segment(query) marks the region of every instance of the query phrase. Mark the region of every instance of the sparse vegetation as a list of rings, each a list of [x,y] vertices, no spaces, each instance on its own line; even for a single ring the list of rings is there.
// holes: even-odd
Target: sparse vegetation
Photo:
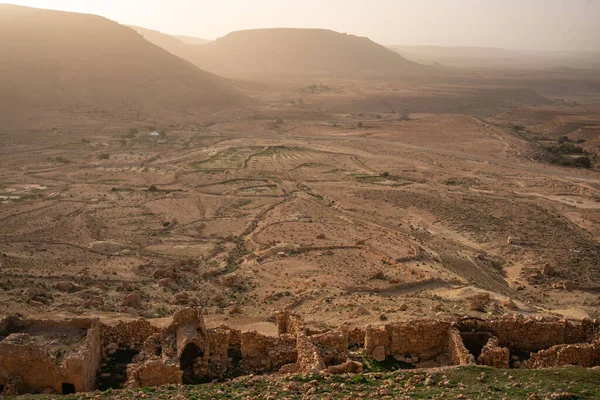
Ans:
[[[284,123],[283,119],[279,118],[269,124],[269,129],[274,130],[278,130],[282,128],[284,124]]]
[[[98,158],[98,159],[102,160],[106,160],[110,159],[110,154],[108,153],[101,153],[97,156]]]
[[[66,158],[61,156],[58,156],[54,158],[50,157],[47,158],[46,161],[61,164],[68,164],[72,162],[70,160]]]
[[[462,399],[483,398],[491,400],[514,399],[530,400],[535,399],[573,399],[590,400],[600,397],[600,372],[593,370],[588,370],[576,367],[542,370],[505,370],[482,367],[460,367],[431,372],[416,370],[410,365],[385,361],[381,363],[372,360],[367,363],[369,372],[363,375],[342,376],[338,375],[294,375],[290,377],[256,376],[244,376],[229,381],[195,385],[170,385],[154,388],[128,389],[118,390],[111,389],[98,393],[82,393],[66,396],[51,396],[55,398],[89,400],[97,398],[128,399],[141,395],[148,400],[171,398],[201,399],[210,398],[263,398],[270,397],[274,399],[299,398],[308,390],[317,398],[343,399],[348,397],[378,399],[382,397],[421,399],[444,398]],[[44,395],[32,396],[24,396],[25,400],[44,399]]]

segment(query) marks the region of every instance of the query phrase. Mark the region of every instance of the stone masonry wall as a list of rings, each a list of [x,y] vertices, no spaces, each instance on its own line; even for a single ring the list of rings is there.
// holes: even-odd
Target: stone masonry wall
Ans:
[[[561,344],[571,344],[581,342],[588,342],[592,340],[598,328],[598,324],[590,320],[574,321],[559,320],[555,321],[541,321],[531,318],[525,318],[520,315],[510,317],[479,322],[477,330],[484,330],[492,332],[498,339],[500,345],[513,349],[533,351],[537,351]]]
[[[446,346],[446,353],[448,354],[449,364],[452,365],[472,365],[476,363],[473,355],[466,349],[459,331],[454,327],[450,327],[448,332],[448,336]]]
[[[375,328],[369,326],[366,328],[365,341],[365,353],[378,361],[382,361],[388,356],[393,356],[399,358],[407,356],[413,359],[418,359],[422,361],[430,360],[443,353],[447,350],[447,345],[450,323],[439,321],[413,321],[385,325],[387,326]]]
[[[558,345],[546,350],[542,350],[537,353],[532,354],[526,365],[529,368],[547,368],[572,365],[577,365],[583,367],[588,368],[600,365],[600,342],[596,342],[589,344],[576,344]]]
[[[297,359],[296,341],[296,337],[292,335],[286,334],[275,337],[264,336],[256,332],[243,332],[241,336],[241,344],[242,356],[241,365],[243,369],[249,373],[260,373],[277,371],[283,365],[296,363]]]
[[[133,321],[127,322],[120,321],[115,325],[111,325],[101,324],[100,328],[102,345],[106,347],[110,344],[115,343],[121,348],[127,349],[132,348],[140,349],[145,341],[151,336],[157,333],[160,333],[161,329],[150,324],[147,320],[141,319]]]
[[[3,335],[11,333],[10,331],[18,331],[7,336],[0,344],[0,385],[5,385],[14,378],[18,378],[22,383],[22,390],[37,391],[49,390],[54,393],[62,394],[62,384],[66,383],[74,385],[76,391],[89,391],[94,389],[96,372],[100,362],[100,332],[98,320],[78,319],[63,321],[39,320],[22,320],[13,318],[9,323],[5,322]],[[26,329],[31,329],[37,331],[73,331],[86,330],[85,336],[76,349],[66,353],[54,351],[52,347],[39,346],[31,343]]]
[[[510,352],[508,348],[499,346],[499,342],[497,337],[491,337],[486,345],[482,348],[482,352],[478,358],[477,362],[479,365],[483,365],[490,366],[495,368],[499,368],[508,369],[510,360]]]

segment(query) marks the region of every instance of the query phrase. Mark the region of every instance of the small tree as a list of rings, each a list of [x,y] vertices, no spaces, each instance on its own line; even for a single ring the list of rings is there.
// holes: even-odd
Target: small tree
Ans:
[[[138,134],[139,132],[140,131],[136,128],[130,128],[129,131],[130,134]]]
[[[110,154],[108,153],[102,153],[98,155],[98,159],[103,160],[108,160],[110,158]]]
[[[358,130],[359,129],[361,129],[365,126],[364,125],[362,121],[359,121],[357,125]]]
[[[156,185],[152,184],[153,185],[150,185],[148,189],[150,192],[154,192],[158,191],[158,187],[157,189]]]

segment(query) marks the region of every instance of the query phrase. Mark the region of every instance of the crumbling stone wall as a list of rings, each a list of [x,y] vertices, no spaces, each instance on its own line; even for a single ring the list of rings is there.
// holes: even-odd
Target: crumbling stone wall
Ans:
[[[447,344],[450,326],[450,323],[441,321],[432,321],[414,321],[391,324],[382,327],[374,328],[369,326],[366,330],[365,341],[365,351],[367,355],[371,356],[378,361],[382,361],[388,356],[392,356],[398,359],[404,359],[408,358],[414,362],[431,360],[444,353],[448,348]]]
[[[491,337],[483,348],[481,353],[477,360],[477,364],[489,366],[497,368],[503,368],[505,369],[509,368],[510,356],[510,352],[508,348],[499,346],[499,341],[497,337]]]
[[[478,356],[478,364],[508,369],[512,350],[534,352],[529,360],[524,358],[514,362],[512,367],[541,368],[568,365],[588,367],[600,365],[600,344],[599,325],[597,321],[536,320],[519,316],[490,320],[467,319],[452,323],[447,321],[421,320],[350,329],[346,326],[328,331],[310,330],[299,316],[284,312],[277,315],[278,336],[272,337],[253,332],[242,332],[224,325],[207,330],[199,309],[184,309],[176,313],[171,324],[165,328],[158,328],[143,320],[119,323],[115,325],[100,324],[97,320],[79,319],[69,321],[27,320],[11,317],[0,320],[0,383],[10,391],[51,389],[59,394],[63,383],[73,384],[77,391],[92,391],[103,347],[107,352],[121,348],[139,351],[127,369],[127,386],[134,387],[186,383],[225,378],[234,373],[248,374],[278,372],[318,373],[325,370],[333,374],[362,373],[362,364],[348,359],[349,348],[363,348],[366,355],[380,361],[392,356],[397,360],[415,364],[425,362],[429,365],[467,365],[476,363],[475,357],[470,353],[465,344]],[[64,330],[80,341],[75,351],[64,353],[51,352],[38,344],[30,345],[27,331],[33,328],[40,330]],[[481,335],[486,341],[472,343],[463,341],[463,335]]]
[[[284,365],[296,363],[298,356],[296,348],[296,337],[292,335],[286,334],[275,337],[265,336],[254,331],[252,332],[243,332],[241,335],[241,344],[242,356],[241,365],[243,369],[249,373],[259,373],[276,371]]]
[[[347,332],[343,330],[332,330],[332,331],[310,336],[310,340],[314,343],[325,366],[339,365],[347,361],[347,352],[349,346]]]
[[[114,325],[100,324],[100,333],[102,344],[105,347],[113,343],[124,349],[132,349],[130,348],[140,349],[149,337],[160,332],[162,330],[154,326],[144,319],[141,319],[127,322],[120,321]]]
[[[365,345],[366,328],[363,328],[356,327],[351,329],[347,330],[348,340],[348,344],[349,348],[354,348],[352,347],[361,348]]]
[[[300,316],[292,314],[288,311],[283,311],[276,313],[276,319],[278,328],[278,332],[280,335],[285,334],[297,335],[301,332],[308,332],[304,322]]]
[[[523,367],[530,368],[547,368],[563,366],[575,365],[587,368],[594,367],[600,365],[600,341],[588,344],[570,344],[553,346],[549,349],[540,351],[531,355],[531,357]]]
[[[93,390],[95,383],[95,375],[99,365],[101,349],[99,322],[95,319],[78,319],[62,321],[21,319],[12,317],[4,320],[0,325],[3,329],[0,334],[0,385],[10,386],[15,392],[21,390],[39,392],[45,390],[60,394],[63,390],[63,383],[73,385],[74,390],[80,392]],[[81,341],[74,350],[61,349],[57,351],[51,344],[39,344],[32,340],[34,336],[64,332],[78,337],[81,331],[85,332]]]
[[[325,369],[325,365],[321,356],[319,350],[311,338],[303,333],[300,333],[297,338],[297,371],[301,373],[310,374],[315,374]]]
[[[153,359],[138,363],[130,364],[127,369],[128,380],[126,386],[129,387],[147,387],[160,386],[168,384],[181,384],[183,373],[177,363],[169,362],[162,359]]]
[[[482,321],[472,321],[472,330],[483,331],[488,331],[498,338],[500,345],[515,350],[537,351],[561,344],[569,344],[591,342],[598,330],[598,323],[587,319],[579,321],[556,320],[552,321],[540,321],[517,314],[513,316],[497,319]]]
[[[472,365],[476,363],[473,355],[469,352],[465,346],[459,331],[454,327],[450,327],[448,332],[448,336],[446,346],[446,352],[448,355],[449,365]]]
[[[223,379],[226,375],[230,367],[231,363],[228,353],[231,335],[231,331],[227,326],[222,326],[215,329],[208,329],[208,347],[210,351],[209,356],[208,369],[207,373],[210,378],[215,379]]]

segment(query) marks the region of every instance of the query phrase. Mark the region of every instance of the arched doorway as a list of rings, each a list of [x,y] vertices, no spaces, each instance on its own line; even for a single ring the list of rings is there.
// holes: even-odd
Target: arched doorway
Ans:
[[[203,383],[200,377],[196,375],[195,369],[195,365],[203,358],[203,353],[196,345],[192,343],[188,343],[181,354],[180,361],[180,368],[183,372],[182,381],[185,384],[192,384]]]

